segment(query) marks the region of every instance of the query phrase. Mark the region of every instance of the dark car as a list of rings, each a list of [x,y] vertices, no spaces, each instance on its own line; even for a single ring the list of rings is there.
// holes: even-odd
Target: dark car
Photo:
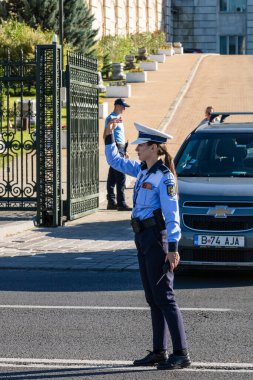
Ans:
[[[221,118],[221,123],[206,123],[195,129],[186,139],[179,150],[175,158],[175,164],[178,177],[180,214],[181,220],[182,236],[179,247],[181,262],[184,266],[226,268],[253,268],[253,122],[229,123],[223,123],[224,119],[233,113],[212,113],[212,120],[220,114]]]
[[[199,54],[204,53],[208,53],[208,51],[203,49],[195,48],[184,48],[184,53],[194,53],[192,54],[197,53]]]

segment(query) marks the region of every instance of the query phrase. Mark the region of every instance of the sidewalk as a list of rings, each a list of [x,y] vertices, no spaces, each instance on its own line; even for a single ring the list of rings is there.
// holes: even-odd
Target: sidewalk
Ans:
[[[158,72],[148,72],[148,83],[133,85],[133,95],[128,101],[132,107],[125,112],[126,132],[129,142],[135,138],[136,132],[132,122],[137,121],[152,127],[161,128],[174,136],[173,140],[169,142],[169,150],[174,155],[183,138],[192,130],[203,116],[203,111],[207,105],[213,105],[215,109],[224,111],[235,110],[244,111],[249,110],[253,100],[253,92],[249,82],[251,76],[253,61],[253,56],[207,56],[200,62],[202,55],[188,55],[168,57],[165,64],[160,64]],[[100,211],[69,223],[64,227],[52,228],[35,228],[12,236],[7,233],[3,234],[3,224],[8,225],[12,230],[14,225],[21,225],[21,221],[15,222],[10,218],[14,217],[9,214],[2,217],[0,212],[0,268],[31,269],[78,270],[138,270],[136,253],[129,221],[130,217],[130,212],[106,211],[105,184],[108,168],[105,162],[102,138],[100,138]],[[132,188],[126,190],[127,202],[131,204]],[[102,137],[104,121],[100,120],[100,137]],[[134,146],[130,146],[130,157],[135,157]],[[190,82],[197,65],[199,65],[194,81]],[[110,111],[113,107],[114,99],[109,99]]]
[[[23,212],[11,211],[13,212],[5,211],[0,211],[0,241],[6,237],[12,235],[28,230],[34,227],[35,217],[35,212]]]

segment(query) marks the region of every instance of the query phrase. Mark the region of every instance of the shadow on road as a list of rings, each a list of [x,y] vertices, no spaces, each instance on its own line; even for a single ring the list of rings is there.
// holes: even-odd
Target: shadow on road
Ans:
[[[98,271],[100,272],[88,271],[51,271],[29,270],[0,270],[0,291],[39,292],[98,292],[131,291],[142,290],[142,287],[139,274],[138,272],[120,272],[116,271],[108,272]]]
[[[124,366],[123,370],[119,365],[119,369],[114,367],[114,370],[111,370],[110,367],[101,368],[95,367],[74,368],[58,369],[30,370],[10,372],[1,373],[1,379],[27,380],[52,379],[71,379],[80,378],[87,379],[95,377],[103,379],[107,376],[111,379],[119,379],[119,374],[120,376],[125,374],[124,378],[129,378],[127,375],[132,374],[143,374],[143,379],[145,379],[145,373],[157,371],[155,368],[153,368],[142,370],[138,370],[134,369],[130,366]],[[122,380],[123,377],[120,377]],[[166,376],[163,377],[166,378]]]
[[[139,273],[138,271],[96,271],[48,270],[22,270],[0,270],[0,291],[39,292],[90,292],[143,291]],[[175,282],[175,290],[215,289],[253,287],[253,283],[252,274],[234,274],[230,273],[187,275],[180,274],[176,275]]]

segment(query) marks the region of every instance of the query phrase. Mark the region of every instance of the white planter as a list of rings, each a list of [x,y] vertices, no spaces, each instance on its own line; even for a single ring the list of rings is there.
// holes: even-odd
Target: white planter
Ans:
[[[21,100],[23,101],[19,100],[17,102],[18,110],[21,111],[21,104],[23,108],[23,115],[26,116],[25,114],[29,112],[32,112],[30,113],[35,114],[36,112],[36,100],[32,99],[31,100],[25,99]]]
[[[126,98],[131,97],[131,85],[129,84],[122,86],[106,86],[106,97],[118,98],[122,97]]]
[[[149,62],[145,61],[142,61],[140,64],[140,68],[144,70],[145,71],[157,71],[158,69],[158,62],[156,61]]]
[[[128,72],[126,75],[126,81],[130,83],[141,82],[146,82],[147,80],[147,73],[144,71],[140,72]]]
[[[151,54],[149,57],[150,60],[152,60],[156,61],[160,63],[164,63],[165,62],[165,58],[166,58],[165,54]]]
[[[167,56],[173,56],[175,53],[174,49],[158,49],[158,53],[159,55],[164,54]]]
[[[175,54],[183,54],[184,53],[183,48],[184,47],[175,47],[174,46]]]
[[[105,103],[99,104],[99,118],[105,119],[108,115],[108,102],[103,102]]]

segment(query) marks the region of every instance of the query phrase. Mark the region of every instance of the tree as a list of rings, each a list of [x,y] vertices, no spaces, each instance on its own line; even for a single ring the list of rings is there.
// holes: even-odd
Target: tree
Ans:
[[[54,30],[56,26],[57,20],[57,11],[58,13],[57,1],[45,0],[5,0],[1,2],[3,4],[2,8],[5,15],[4,19],[15,18],[20,22],[24,21],[30,26],[34,28],[40,26],[42,30]]]
[[[32,28],[24,23],[20,23],[16,20],[10,20],[4,21],[0,24],[0,58],[3,59],[6,55],[8,50],[10,52],[10,56],[12,60],[20,60],[21,54],[22,49],[24,59],[34,59],[35,46],[39,44],[48,44],[52,41],[53,33],[51,32],[43,32],[39,26],[36,30]]]
[[[66,41],[73,49],[85,54],[89,53],[96,42],[95,39],[98,31],[92,28],[92,24],[94,20],[94,16],[89,9],[84,0],[64,0],[64,37]],[[51,30],[58,34],[59,30],[59,0],[4,0],[1,8],[0,6],[0,14],[7,14],[7,18],[14,17],[18,19],[18,21],[23,21],[33,28],[40,26],[42,30]]]
[[[94,16],[89,9],[84,0],[64,0],[64,35],[68,43],[78,51],[82,53],[87,53],[92,51],[92,48],[96,42],[96,38],[98,30],[92,29],[92,24],[94,20]]]
[[[0,2],[0,19],[2,20],[6,20],[8,16],[8,12],[7,5],[5,0],[1,1]]]
[[[56,31],[58,28],[58,1],[53,0],[8,0],[18,4],[23,4],[23,8],[21,5],[17,5],[20,9],[20,14],[17,9],[17,14],[21,16],[24,21],[29,25],[34,28],[40,26],[42,30],[51,30]]]

